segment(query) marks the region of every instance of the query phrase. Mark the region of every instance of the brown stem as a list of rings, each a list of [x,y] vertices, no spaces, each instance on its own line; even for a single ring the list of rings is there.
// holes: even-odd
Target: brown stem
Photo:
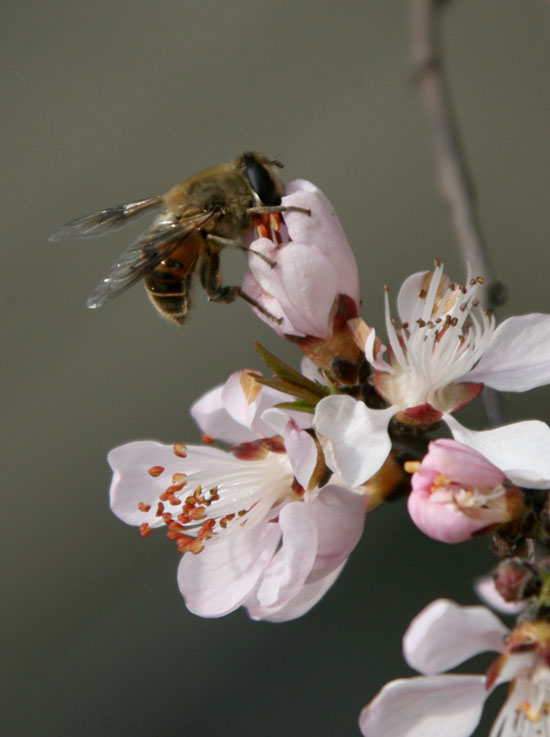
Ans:
[[[459,246],[465,261],[474,276],[483,276],[488,284],[484,296],[485,307],[492,308],[505,303],[506,291],[504,285],[496,279],[481,225],[473,182],[467,163],[464,149],[460,137],[448,83],[444,72],[440,41],[440,19],[437,0],[411,0],[412,20],[412,63],[414,78],[424,103],[433,134],[442,193],[450,208]],[[487,388],[483,392],[486,414],[491,425],[499,425],[505,421],[505,412],[502,395]]]

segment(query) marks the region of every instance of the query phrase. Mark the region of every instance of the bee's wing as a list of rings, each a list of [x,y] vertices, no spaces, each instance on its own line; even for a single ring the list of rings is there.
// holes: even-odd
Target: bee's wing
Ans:
[[[162,202],[162,197],[154,197],[110,208],[72,220],[60,228],[49,237],[49,241],[55,241],[98,236],[125,225],[131,219],[142,215],[159,207]]]
[[[89,297],[87,301],[88,308],[93,309],[101,306],[120,294],[153,270],[175,250],[197,231],[221,217],[221,212],[204,211],[190,215],[179,220],[175,220],[169,215],[161,215],[154,223],[152,228],[134,242],[119,258]]]

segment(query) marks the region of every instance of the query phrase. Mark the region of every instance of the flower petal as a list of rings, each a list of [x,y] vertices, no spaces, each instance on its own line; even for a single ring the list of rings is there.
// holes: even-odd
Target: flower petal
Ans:
[[[228,412],[222,400],[225,385],[220,385],[200,397],[191,407],[191,415],[203,433],[222,441],[233,444],[255,440],[257,435],[232,417]]]
[[[476,533],[494,524],[509,521],[509,517],[501,507],[489,508],[480,508],[467,514],[451,502],[439,501],[436,494],[431,494],[429,490],[420,488],[411,491],[407,501],[408,511],[414,523],[424,534],[438,541],[453,544],[463,542],[470,539]]]
[[[266,523],[257,525],[250,529],[219,542],[208,541],[203,551],[197,555],[184,554],[178,569],[178,583],[188,609],[194,614],[204,617],[219,617],[234,611],[244,602],[266,569],[278,545],[281,533],[278,525]]]
[[[128,524],[137,525],[148,523],[151,527],[163,525],[163,520],[156,515],[156,505],[159,496],[169,484],[171,474],[180,470],[179,466],[181,462],[174,454],[173,446],[163,444],[153,441],[138,441],[119,446],[108,453],[108,462],[114,472],[110,490],[110,503],[112,511],[122,520]],[[141,511],[138,507],[139,502],[153,505],[148,512]],[[154,476],[150,474],[150,469],[156,469],[160,472]]]
[[[446,414],[444,418],[455,439],[475,449],[503,471],[510,480],[519,485],[530,488],[550,488],[550,426],[540,421],[524,421],[484,431],[473,431],[466,428],[450,415]]]
[[[287,422],[283,434],[283,438],[286,451],[293,469],[294,474],[298,482],[306,491],[309,490],[310,481],[318,461],[318,452],[315,442],[309,433],[299,428],[295,421]]]
[[[271,609],[277,610],[299,591],[306,579],[314,563],[317,545],[317,531],[311,516],[310,505],[303,502],[295,502],[285,505],[279,515],[279,524],[282,534],[282,545],[266,569],[256,593],[256,597],[259,605],[255,611],[256,619],[261,609],[263,616],[269,615]]]
[[[423,287],[426,277],[429,272],[424,271],[415,273],[405,279],[400,288],[397,299],[397,307],[399,316],[402,323],[407,322],[411,323],[420,318],[423,309],[424,301],[419,298],[419,293]]]
[[[346,485],[354,487],[366,482],[381,468],[391,449],[391,442],[387,430],[388,424],[395,411],[392,407],[385,410],[375,410],[368,408],[365,404],[345,395],[337,395],[324,398],[317,405],[313,424],[324,451],[327,465],[341,477]]]
[[[365,496],[342,487],[330,484],[322,489],[316,500],[311,503],[311,513],[317,530],[318,540],[317,555],[308,581],[312,581],[325,576],[346,561],[362,535],[365,521]]]
[[[332,269],[337,276],[337,293],[349,295],[359,307],[360,300],[358,271],[353,252],[348,242],[343,229],[334,209],[324,194],[313,184],[305,180],[294,180],[287,186],[287,195],[282,198],[282,204],[303,207],[311,210],[311,217],[304,216],[302,213],[292,212],[285,213],[285,221],[291,240],[314,246],[330,260]]]
[[[386,685],[373,701],[364,708],[360,715],[359,726],[364,737],[453,737],[469,737],[475,729],[479,722],[486,696],[484,676],[452,675],[441,676],[426,676],[392,681]]]
[[[301,616],[312,608],[323,596],[335,581],[346,563],[342,563],[340,566],[323,578],[317,579],[311,583],[307,582],[302,586],[298,593],[278,609],[272,609],[270,613],[266,613],[257,609],[252,605],[247,604],[249,614],[252,619],[263,619],[267,621],[276,622],[289,621]]]
[[[404,657],[410,666],[422,673],[434,674],[448,670],[479,653],[489,650],[502,652],[504,648],[504,637],[508,634],[508,630],[490,610],[482,606],[472,606],[464,607],[444,598],[431,603],[413,619],[404,636],[403,643]]]
[[[503,483],[506,477],[502,470],[491,463],[482,455],[472,448],[449,438],[440,438],[429,443],[429,451],[422,461],[422,468],[426,467],[458,483],[470,485],[474,487],[492,487]]]
[[[500,391],[524,391],[550,383],[550,315],[533,313],[507,319],[497,327],[486,350],[478,363],[467,376],[467,381],[480,381]]]

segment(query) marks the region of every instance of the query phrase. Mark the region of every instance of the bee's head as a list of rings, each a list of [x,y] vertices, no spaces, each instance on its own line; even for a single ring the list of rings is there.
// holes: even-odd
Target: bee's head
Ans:
[[[276,160],[272,160],[262,154],[254,152],[245,152],[239,159],[239,166],[244,169],[250,185],[262,204],[267,206],[278,205],[281,203],[281,198],[284,193],[284,185],[277,172],[277,168],[282,168],[282,163]]]

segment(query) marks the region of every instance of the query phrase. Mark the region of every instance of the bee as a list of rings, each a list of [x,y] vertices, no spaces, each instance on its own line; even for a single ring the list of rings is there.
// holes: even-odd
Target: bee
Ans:
[[[255,152],[245,152],[230,163],[211,167],[172,188],[165,194],[110,208],[73,220],[60,228],[49,239],[53,241],[99,236],[118,228],[137,217],[161,208],[163,212],[154,219],[151,227],[122,254],[87,300],[88,308],[94,309],[108,302],[142,279],[152,303],[161,314],[180,326],[186,322],[190,307],[190,290],[194,273],[198,269],[201,284],[210,300],[216,302],[232,302],[239,296],[274,319],[264,308],[237,286],[222,285],[219,253],[227,245],[255,253],[240,241],[241,234],[254,225],[259,234],[268,235],[268,225],[273,235],[277,237],[283,211],[296,210],[310,214],[306,209],[281,206],[284,185],[276,170],[282,167],[282,163]],[[256,254],[274,266],[273,262],[260,253]]]

